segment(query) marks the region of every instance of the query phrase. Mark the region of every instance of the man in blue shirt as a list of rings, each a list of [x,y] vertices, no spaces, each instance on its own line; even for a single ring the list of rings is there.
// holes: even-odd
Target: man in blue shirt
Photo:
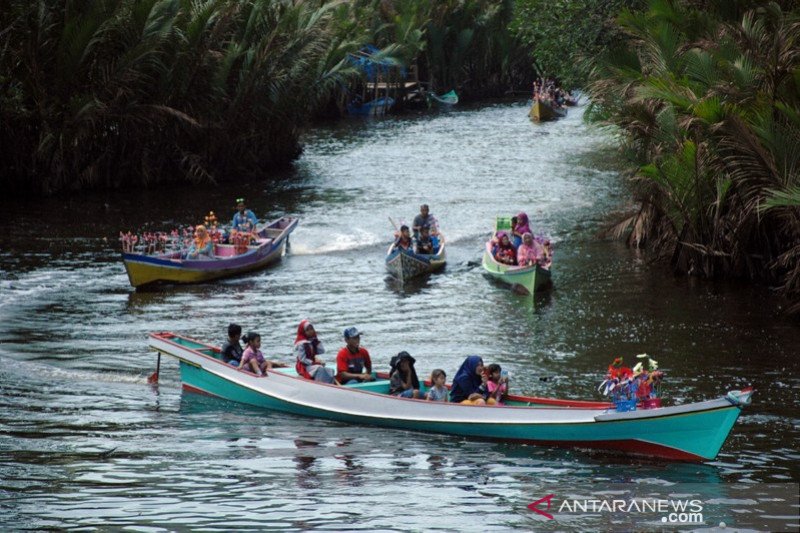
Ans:
[[[258,222],[256,215],[250,210],[246,208],[244,198],[237,198],[237,212],[234,216],[232,222],[232,229],[237,231],[248,232],[252,230],[255,230]]]

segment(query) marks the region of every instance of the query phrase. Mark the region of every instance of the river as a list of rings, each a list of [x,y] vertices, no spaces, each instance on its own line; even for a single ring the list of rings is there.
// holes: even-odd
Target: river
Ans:
[[[241,184],[76,195],[64,199],[0,200],[5,216],[0,221],[0,522],[1,528],[290,529],[498,530],[547,528],[549,524],[525,506],[554,489],[574,493],[607,483],[657,486],[698,482],[697,497],[735,499],[736,488],[800,481],[799,326],[784,316],[767,288],[674,277],[667,267],[598,234],[629,197],[617,160],[612,133],[584,124],[580,106],[559,122],[533,125],[524,102],[506,102],[423,115],[316,127],[304,137],[305,153],[292,171]],[[649,352],[666,372],[665,397],[679,403],[708,399],[751,384],[757,387],[753,405],[745,410],[716,461],[701,465],[649,461],[340,424],[282,415],[181,391],[176,362],[164,361],[158,387],[146,384],[156,359],[147,349],[147,332],[169,330],[220,344],[229,321],[261,332],[264,352],[288,361],[297,324],[309,316],[333,358],[345,327],[358,326],[378,368],[387,368],[390,356],[405,349],[415,356],[421,376],[440,366],[451,378],[464,356],[475,353],[512,371],[512,391],[545,396],[597,399],[596,387],[612,358]],[[118,255],[118,232],[148,227],[154,230],[201,222],[208,209],[228,217],[240,195],[260,217],[273,218],[285,213],[301,217],[284,260],[263,272],[210,284],[134,293]],[[535,232],[550,235],[555,247],[554,289],[533,299],[516,295],[482,276],[479,257],[496,215],[527,210]],[[449,243],[446,271],[402,288],[386,276],[382,260],[395,222],[410,222],[421,203],[429,203]],[[746,528],[780,529],[796,523],[796,516],[776,518],[757,504],[742,504],[742,510],[711,521]],[[598,530],[615,526],[599,514],[570,521],[569,527]]]

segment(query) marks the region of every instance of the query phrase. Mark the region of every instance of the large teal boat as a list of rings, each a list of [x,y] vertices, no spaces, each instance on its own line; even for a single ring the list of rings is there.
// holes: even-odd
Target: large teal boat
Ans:
[[[716,457],[744,406],[750,402],[752,390],[732,391],[722,398],[683,405],[619,412],[610,403],[511,396],[504,406],[477,406],[399,398],[388,394],[389,382],[385,374],[377,374],[377,381],[345,386],[328,385],[298,377],[293,367],[276,368],[262,377],[238,369],[221,361],[218,348],[172,333],[152,333],[149,338],[150,348],[178,359],[184,389],[279,412],[351,423],[455,435],[473,438],[603,450],[683,461],[708,461]]]

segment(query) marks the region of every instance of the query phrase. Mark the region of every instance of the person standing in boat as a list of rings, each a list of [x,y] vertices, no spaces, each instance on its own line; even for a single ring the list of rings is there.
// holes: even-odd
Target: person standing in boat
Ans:
[[[484,373],[484,366],[482,358],[478,356],[468,356],[458,370],[452,382],[450,393],[450,401],[452,402],[473,405],[485,405],[488,392],[486,388],[486,383],[487,379]]]
[[[302,320],[298,327],[294,348],[294,353],[296,357],[296,368],[298,375],[307,379],[311,379],[325,383],[335,383],[334,374],[329,369],[325,368],[325,362],[318,356],[324,352],[324,348],[321,342],[318,338],[314,326],[307,320]]]
[[[420,398],[420,387],[418,378],[414,366],[415,360],[407,351],[401,351],[397,356],[393,357],[390,364],[391,368],[390,373],[390,394],[404,398],[416,399]]]
[[[412,228],[415,238],[418,238],[422,227],[427,226],[430,230],[432,234],[436,235],[436,220],[434,216],[430,214],[429,207],[426,203],[420,206],[420,213],[414,217]]]
[[[258,219],[252,211],[246,208],[246,206],[244,198],[237,198],[237,211],[234,215],[232,220],[231,229],[240,232],[250,232],[255,230],[258,223]]]
[[[241,326],[237,324],[231,323],[228,327],[228,338],[221,350],[221,356],[224,362],[233,366],[238,367],[242,359],[243,351],[240,341],[242,330]]]
[[[346,346],[339,350],[337,354],[337,379],[341,384],[346,385],[352,383],[357,383],[373,381],[371,359],[367,350],[360,346],[360,341],[361,333],[356,327],[348,327],[343,333]]]
[[[188,259],[197,259],[202,256],[208,258],[213,258],[214,244],[204,225],[198,225],[195,229],[194,238],[185,258]]]

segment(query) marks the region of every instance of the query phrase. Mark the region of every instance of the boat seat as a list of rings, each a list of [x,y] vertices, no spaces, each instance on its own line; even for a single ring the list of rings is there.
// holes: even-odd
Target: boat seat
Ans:
[[[222,244],[216,244],[214,250],[214,255],[218,257],[231,257],[237,255],[234,245]]]
[[[372,382],[350,384],[344,386],[351,388],[384,394],[388,394],[389,386],[389,380],[383,379],[378,379]],[[290,367],[272,369],[273,371],[282,373],[287,375],[294,376],[298,375],[295,367]]]

